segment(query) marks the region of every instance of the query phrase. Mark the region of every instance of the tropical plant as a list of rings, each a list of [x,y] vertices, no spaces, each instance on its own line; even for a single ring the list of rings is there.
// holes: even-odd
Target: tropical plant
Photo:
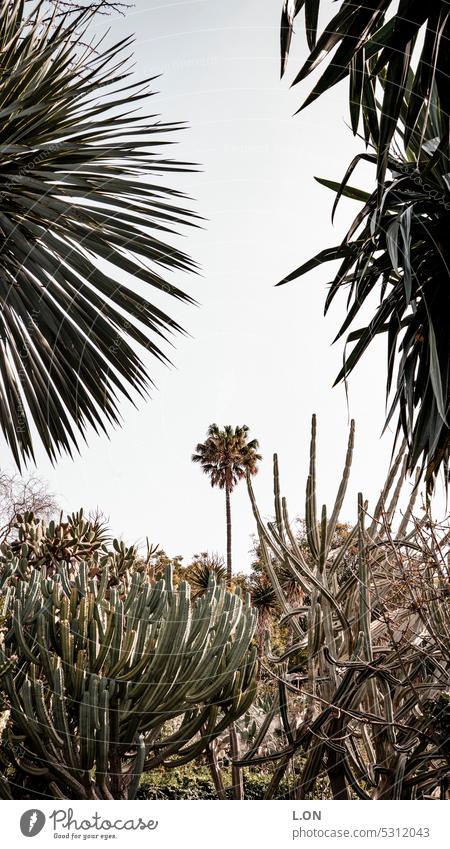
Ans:
[[[437,137],[448,163],[449,141],[447,132],[450,112],[450,97],[447,84],[448,64],[448,43],[450,35],[450,11],[446,0],[437,0],[429,5],[418,0],[372,0],[368,3],[355,3],[350,0],[341,0],[338,10],[324,26],[318,38],[318,21],[321,0],[284,0],[281,21],[281,74],[285,72],[296,17],[304,9],[306,37],[310,53],[294,80],[294,85],[303,80],[323,62],[329,59],[328,66],[301,107],[304,108],[343,79],[349,77],[349,101],[352,130],[357,133],[361,117],[366,142],[372,141],[378,150],[378,180],[383,183],[391,145],[395,137],[405,98],[408,104],[405,125],[405,146],[407,146],[420,118],[426,123],[432,116],[431,96],[435,96],[442,111],[443,124]],[[383,80],[384,84],[382,103],[377,103],[376,83]],[[419,32],[424,29],[423,42],[419,38]],[[331,59],[329,54],[337,48]]]
[[[266,574],[263,574],[258,576],[254,576],[250,584],[251,600],[252,606],[257,612],[258,617],[257,622],[258,650],[258,654],[259,658],[263,657],[266,634],[271,632],[274,618],[279,609],[275,592]]]
[[[82,508],[80,511],[67,515],[65,522],[61,513],[59,521],[43,519],[30,511],[17,515],[9,536],[0,549],[0,564],[4,564],[6,557],[12,554],[20,557],[22,551],[26,551],[26,564],[36,569],[44,568],[46,576],[50,576],[58,567],[61,562],[79,563],[83,561],[98,562],[97,572],[102,567],[102,563],[107,561],[111,539],[110,533],[105,523],[85,518]],[[120,545],[118,541],[114,539],[114,549]]]
[[[122,569],[117,568],[118,549],[105,558],[89,552],[82,562],[63,552],[57,560],[49,543],[46,560],[37,569],[32,551],[24,541],[19,552],[3,544],[0,574],[0,711],[6,723],[0,746],[0,794],[4,798],[45,796],[75,799],[134,799],[142,772],[161,766],[176,767],[197,758],[238,716],[246,713],[255,695],[256,648],[250,647],[257,619],[248,597],[230,593],[211,576],[206,594],[191,605],[188,583],[173,586],[171,565],[166,570],[164,578],[154,582],[134,553]]]
[[[280,282],[287,282],[328,261],[341,260],[324,307],[326,311],[337,292],[349,287],[347,316],[336,338],[343,336],[372,292],[379,286],[381,301],[368,325],[349,334],[346,343],[354,343],[335,382],[346,378],[377,334],[387,333],[387,395],[394,394],[387,417],[386,426],[398,408],[397,435],[402,431],[408,442],[408,465],[411,472],[420,461],[430,491],[440,467],[448,473],[450,442],[450,352],[448,326],[450,322],[449,255],[445,234],[448,230],[450,210],[448,52],[450,13],[447,2],[428,4],[414,0],[402,0],[392,16],[392,0],[363,3],[340,2],[338,11],[317,38],[319,0],[298,0],[284,4],[281,31],[282,73],[286,66],[295,18],[304,8],[309,55],[293,82],[298,83],[329,58],[327,66],[302,108],[348,75],[350,83],[350,114],[353,133],[357,133],[362,122],[363,137],[372,150],[353,159],[341,183],[322,178],[318,181],[337,193],[334,210],[341,194],[362,202],[363,206],[340,245],[322,251]],[[374,164],[378,183],[372,194],[347,184],[353,171],[361,160]],[[423,41],[417,36],[424,27]]]
[[[225,490],[226,504],[227,562],[227,582],[232,581],[231,511],[230,497],[235,485],[248,473],[252,475],[257,474],[257,462],[263,458],[257,452],[259,445],[256,439],[248,441],[249,428],[245,425],[234,428],[228,424],[222,430],[215,424],[211,424],[208,429],[205,443],[198,443],[192,461],[200,464],[204,473],[210,477],[212,487],[216,486]]]
[[[153,114],[139,114],[138,105],[150,103],[152,80],[131,81],[129,61],[130,37],[106,48],[103,37],[92,39],[86,31],[93,12],[88,9],[74,16],[43,16],[44,3],[36,3],[26,15],[21,0],[0,4],[0,97],[2,117],[0,140],[1,201],[0,226],[1,237],[0,262],[2,273],[0,343],[0,424],[17,464],[35,455],[32,422],[51,460],[77,445],[77,430],[85,440],[87,426],[104,432],[109,424],[119,424],[118,396],[144,395],[150,382],[147,367],[137,352],[145,350],[161,361],[168,361],[161,343],[181,326],[163,310],[161,295],[188,302],[192,299],[169,281],[165,273],[192,271],[196,265],[171,242],[180,225],[193,224],[196,217],[184,207],[181,193],[160,183],[159,176],[191,168],[160,155],[180,124],[163,123]],[[149,301],[148,286],[158,290],[158,305]]]
[[[440,529],[426,513],[421,521],[413,520],[414,490],[399,524],[394,519],[407,468],[402,448],[394,463],[373,514],[359,494],[357,522],[339,547],[330,548],[349,481],[355,429],[352,422],[343,474],[331,516],[324,505],[319,515],[316,502],[316,424],[313,418],[305,510],[309,559],[293,537],[286,500],[281,497],[277,460],[274,465],[275,522],[264,522],[258,509],[249,476],[248,484],[267,574],[273,586],[281,612],[280,623],[290,622],[297,640],[277,656],[269,652],[268,659],[279,688],[278,707],[285,735],[283,744],[262,755],[257,751],[264,741],[263,725],[257,735],[258,747],[253,745],[238,764],[252,766],[272,761],[277,765],[267,795],[272,796],[294,758],[297,776],[294,798],[309,796],[320,776],[327,775],[334,799],[396,799],[446,797],[450,774],[450,754],[447,742],[450,659],[449,644],[450,626],[448,594],[450,536],[447,525]],[[290,603],[273,566],[273,559],[288,568],[306,596],[301,606]],[[356,541],[357,547],[346,581],[338,581],[339,569]],[[303,664],[288,666],[289,659],[305,651]]]
[[[227,564],[227,583],[231,585],[232,577],[231,518],[230,497],[234,487],[247,474],[254,475],[257,471],[257,462],[262,458],[257,452],[259,445],[256,439],[248,441],[247,436],[250,429],[245,425],[234,428],[228,425],[221,430],[216,424],[211,424],[208,429],[205,443],[198,443],[192,461],[201,465],[203,472],[210,477],[211,485],[225,490],[226,504]],[[243,771],[233,765],[232,772],[233,795],[235,799],[244,799]],[[210,750],[210,765],[219,795],[223,794],[214,746]],[[239,757],[239,742],[234,723],[229,728],[230,751],[236,761]]]
[[[224,566],[223,558],[216,554],[210,554],[207,552],[203,552],[199,555],[194,555],[193,561],[186,570],[185,577],[190,585],[193,598],[204,594],[207,590],[211,576],[214,575],[217,582],[225,582],[226,578],[226,570]]]

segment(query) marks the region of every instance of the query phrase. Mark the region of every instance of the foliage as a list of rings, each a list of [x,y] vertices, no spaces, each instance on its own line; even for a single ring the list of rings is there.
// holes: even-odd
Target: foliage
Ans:
[[[144,799],[216,799],[217,797],[213,781],[207,769],[202,766],[190,766],[169,771],[158,770],[143,776],[138,793],[137,798]],[[244,770],[245,799],[262,799],[271,781],[271,771],[257,770]],[[289,798],[291,787],[289,780],[285,779],[281,782],[276,798]],[[225,790],[226,798],[233,798],[229,780],[225,778]]]
[[[421,462],[430,491],[440,467],[447,471],[450,446],[449,412],[450,406],[449,334],[450,306],[448,243],[445,236],[449,226],[450,186],[448,175],[449,148],[448,41],[450,34],[450,18],[447,2],[426,3],[403,0],[391,18],[388,14],[394,4],[386,0],[365,4],[343,3],[317,39],[317,18],[320,0],[284,4],[282,22],[282,70],[286,64],[295,16],[304,8],[310,54],[294,81],[301,81],[338,48],[303,106],[307,105],[348,75],[350,80],[350,112],[353,131],[356,135],[361,120],[366,143],[374,150],[354,158],[340,184],[323,178],[318,181],[337,193],[334,210],[341,195],[361,201],[363,205],[341,244],[324,250],[281,281],[288,282],[329,261],[341,260],[327,297],[325,311],[338,291],[349,288],[347,315],[336,338],[344,335],[375,288],[380,287],[380,303],[366,327],[350,332],[346,342],[354,344],[335,382],[347,377],[377,334],[387,333],[387,396],[394,392],[385,426],[398,409],[397,434],[402,430],[408,442],[408,464],[410,472]],[[353,171],[362,160],[376,166],[377,188],[370,194],[347,184]],[[423,25],[425,30],[423,43],[417,37]]]
[[[194,598],[203,595],[207,590],[211,576],[212,574],[218,582],[225,582],[226,578],[226,570],[224,564],[223,558],[216,554],[211,555],[207,552],[204,552],[199,555],[194,555],[193,561],[186,571],[186,579],[190,584]]]
[[[330,549],[350,475],[354,433],[352,424],[343,475],[330,517],[324,505],[319,519],[316,504],[316,426],[313,418],[309,470],[306,493],[306,527],[310,559],[305,558],[292,533],[286,501],[281,497],[276,457],[274,463],[275,520],[265,525],[257,507],[249,476],[248,484],[267,574],[271,581],[282,613],[280,623],[290,622],[296,639],[279,657],[269,654],[268,659],[274,666],[273,676],[278,682],[278,705],[287,742],[267,756],[258,753],[264,738],[264,728],[260,728],[258,741],[238,763],[252,766],[272,760],[277,764],[272,792],[294,758],[305,757],[296,786],[301,799],[313,791],[318,777],[327,773],[334,798],[392,799],[423,798],[446,791],[450,775],[449,750],[444,738],[448,703],[448,679],[450,668],[448,587],[449,573],[448,526],[441,530],[426,515],[420,523],[412,520],[415,490],[397,530],[393,529],[394,515],[406,471],[403,452],[399,454],[367,528],[368,506],[358,495],[358,521],[339,548]],[[303,591],[305,603],[292,606],[273,567],[272,557],[288,569]],[[348,580],[338,582],[337,573],[346,553],[356,540],[357,548]],[[302,666],[289,669],[287,662],[299,649],[307,652]]]
[[[361,119],[366,142],[372,141],[378,152],[378,180],[383,183],[389,153],[397,128],[404,100],[408,102],[405,124],[405,142],[407,146],[419,120],[426,121],[432,118],[431,97],[435,97],[445,119],[436,141],[448,160],[449,148],[448,126],[450,110],[450,96],[448,90],[448,42],[450,35],[450,20],[448,3],[442,0],[429,4],[416,0],[401,0],[396,11],[394,0],[372,0],[368,3],[357,3],[341,0],[339,8],[317,38],[320,0],[284,0],[281,24],[281,72],[285,71],[291,42],[295,17],[304,9],[309,56],[294,79],[294,85],[303,80],[322,63],[328,60],[328,66],[301,107],[304,108],[341,80],[349,77],[349,104],[352,129],[356,135]],[[379,105],[376,101],[376,82],[380,77],[384,80],[383,100]],[[424,39],[416,50],[421,27],[425,27]],[[329,54],[337,48],[331,59]]]
[[[138,351],[144,349],[160,360],[168,360],[160,343],[181,327],[160,307],[161,293],[189,303],[192,299],[166,279],[166,274],[195,269],[191,259],[171,243],[180,226],[194,223],[195,216],[183,207],[182,194],[160,183],[160,176],[190,168],[159,154],[180,125],[163,123],[153,115],[139,113],[138,105],[150,103],[152,80],[130,81],[129,53],[130,37],[107,48],[102,37],[82,43],[92,11],[45,21],[39,13],[41,2],[25,14],[22,0],[13,0],[0,6],[0,95],[3,116],[0,149],[2,184],[0,265],[2,270],[0,371],[3,380],[0,395],[0,423],[17,465],[34,455],[32,422],[51,460],[78,445],[77,430],[84,437],[87,426],[106,432],[108,424],[119,424],[118,395],[146,394],[150,379]],[[158,306],[149,300],[148,287],[158,290]]]
[[[55,539],[64,527],[25,520],[19,547],[3,544],[0,577],[0,610],[3,624],[0,642],[0,695],[10,714],[1,749],[0,792],[4,798],[36,792],[56,798],[101,799],[134,798],[142,772],[164,765],[177,767],[194,759],[251,705],[255,690],[255,649],[250,648],[256,622],[247,597],[230,593],[211,576],[206,594],[191,604],[188,584],[182,581],[175,591],[169,565],[163,579],[154,582],[148,564],[139,559],[134,549],[114,541],[112,552],[105,552],[105,542],[93,539],[81,512],[68,518],[69,536],[58,549]],[[69,543],[79,533],[79,546]]]
[[[250,429],[245,425],[234,428],[228,425],[221,430],[216,424],[211,424],[208,429],[206,443],[199,443],[192,457],[193,462],[201,464],[203,472],[210,477],[211,485],[231,491],[238,482],[246,476],[247,471],[254,475],[257,471],[257,462],[263,458],[256,452],[259,446],[256,438],[248,442],[247,435]]]
[[[186,579],[187,568],[182,565],[183,557],[182,555],[169,556],[165,551],[158,546],[154,546],[148,559],[150,570],[153,578],[157,580],[163,577],[168,566],[170,566],[172,570],[174,585],[178,586],[180,582]]]
[[[257,451],[259,444],[256,439],[248,440],[249,429],[247,425],[234,427],[227,425],[222,430],[214,423],[209,426],[205,443],[198,443],[191,459],[195,463],[200,464],[204,473],[209,476],[212,487],[216,486],[225,490],[226,500],[227,556],[227,580],[230,584],[232,577],[231,538],[231,519],[230,496],[235,486],[248,473],[254,475],[258,471],[257,462],[263,458]]]

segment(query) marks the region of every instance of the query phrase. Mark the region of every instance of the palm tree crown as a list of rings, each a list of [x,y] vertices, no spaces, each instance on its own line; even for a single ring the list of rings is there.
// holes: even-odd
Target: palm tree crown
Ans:
[[[254,475],[257,471],[257,462],[263,458],[257,452],[259,444],[255,438],[247,443],[248,426],[237,427],[227,426],[222,430],[215,424],[211,424],[208,429],[206,443],[199,443],[196,448],[196,452],[192,456],[192,461],[201,464],[204,472],[210,477],[212,486],[217,486],[222,489],[227,488],[231,492],[234,487],[248,472]]]

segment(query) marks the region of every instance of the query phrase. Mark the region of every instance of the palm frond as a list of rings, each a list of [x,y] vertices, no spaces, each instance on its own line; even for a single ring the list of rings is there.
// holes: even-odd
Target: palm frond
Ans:
[[[118,400],[120,395],[132,400],[134,391],[144,397],[152,381],[138,351],[144,349],[161,361],[167,361],[164,343],[183,328],[167,313],[149,300],[148,286],[179,301],[193,302],[166,274],[196,270],[194,262],[171,242],[181,226],[195,223],[195,216],[186,208],[183,194],[160,183],[160,176],[192,169],[163,155],[169,137],[184,125],[162,123],[156,114],[140,114],[137,107],[150,101],[153,79],[131,82],[128,58],[131,38],[108,47],[98,42],[81,46],[86,37],[83,13],[74,20],[43,23],[35,9],[24,19],[23,3],[13,0],[0,8],[0,270],[0,423],[17,464],[34,456],[33,423],[52,461],[63,451],[71,452],[88,427],[104,431],[120,422]]]
[[[231,491],[241,478],[245,477],[248,470],[252,474],[256,474],[258,461],[263,458],[257,451],[259,444],[257,439],[247,441],[249,427],[245,425],[234,428],[228,424],[222,430],[215,424],[211,424],[208,428],[205,443],[199,443],[191,457],[192,461],[201,464],[203,472],[209,476],[212,486],[217,486],[222,489],[227,488]]]

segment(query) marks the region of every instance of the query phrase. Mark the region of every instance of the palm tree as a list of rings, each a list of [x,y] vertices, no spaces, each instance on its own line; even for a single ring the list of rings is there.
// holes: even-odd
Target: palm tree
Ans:
[[[232,579],[231,510],[230,497],[233,489],[239,481],[248,474],[256,474],[258,461],[262,459],[257,452],[259,445],[256,439],[248,441],[247,436],[250,429],[245,425],[234,428],[228,424],[222,430],[214,423],[209,426],[205,442],[197,444],[195,452],[192,456],[192,461],[201,464],[203,472],[210,477],[211,485],[225,490],[226,506],[227,560],[227,583],[230,584]],[[232,764],[232,786],[233,798],[242,800],[244,796],[243,776],[242,769]],[[230,728],[229,738],[231,759],[235,761],[239,759],[239,742],[234,723]]]
[[[222,430],[215,424],[211,424],[208,429],[206,441],[197,445],[196,450],[192,457],[192,461],[201,464],[203,472],[210,477],[211,485],[225,490],[226,510],[227,556],[227,581],[230,582],[232,577],[231,517],[230,496],[237,483],[248,473],[252,475],[256,474],[258,461],[263,458],[257,452],[259,445],[256,439],[248,441],[247,436],[250,429],[245,425],[234,428],[228,424]]]
[[[146,395],[152,382],[139,352],[145,351],[159,360],[168,361],[162,342],[182,327],[163,310],[165,296],[192,303],[192,299],[165,277],[175,272],[193,271],[196,264],[170,242],[181,226],[194,223],[195,216],[184,207],[183,194],[161,183],[160,175],[191,169],[166,157],[168,139],[181,125],[161,123],[155,114],[139,114],[139,104],[149,105],[152,80],[130,81],[129,37],[107,48],[103,38],[92,38],[86,30],[98,3],[75,15],[58,16],[61,7],[34,3],[29,14],[23,0],[11,0],[0,5],[0,97],[2,116],[0,135],[0,424],[18,466],[34,455],[35,429],[52,461],[63,451],[71,453],[88,426],[100,431],[120,423],[118,396]],[[158,290],[157,304],[149,298],[150,286]]]
[[[341,261],[326,302],[326,310],[337,292],[349,291],[347,315],[337,338],[345,333],[372,292],[379,288],[380,302],[368,324],[349,333],[347,342],[352,343],[336,381],[346,378],[377,334],[387,333],[387,397],[393,388],[386,424],[398,410],[396,436],[402,431],[407,440],[409,469],[420,463],[430,491],[440,468],[447,471],[450,457],[450,306],[448,229],[450,221],[450,156],[448,64],[450,31],[450,6],[443,0],[427,3],[414,0],[376,0],[370,3],[336,2],[337,11],[318,34],[319,0],[284,0],[281,27],[282,74],[285,70],[296,16],[304,10],[309,55],[292,83],[300,83],[324,61],[328,65],[301,107],[306,106],[347,76],[350,83],[350,119],[354,134],[361,133],[370,151],[354,158],[341,183],[326,179],[318,181],[337,193],[334,208],[342,195],[362,202],[362,207],[341,244],[324,250],[283,279],[284,284],[331,260]],[[347,184],[355,168],[362,161],[373,163],[376,176],[374,192],[366,192]]]

